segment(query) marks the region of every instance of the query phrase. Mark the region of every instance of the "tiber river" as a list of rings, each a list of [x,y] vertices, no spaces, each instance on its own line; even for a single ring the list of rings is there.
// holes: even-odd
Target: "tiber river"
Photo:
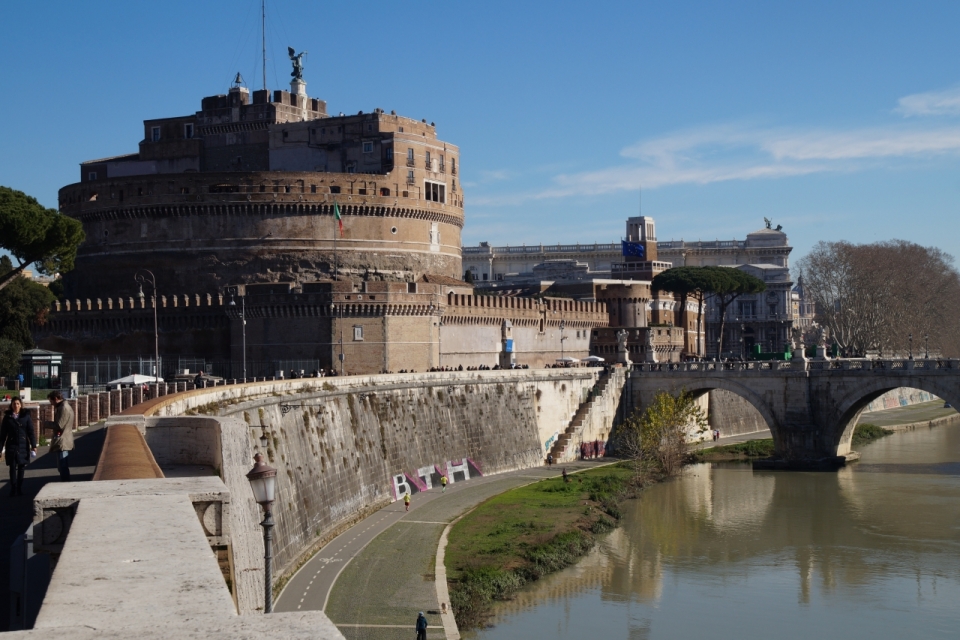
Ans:
[[[534,584],[497,610],[492,626],[468,637],[485,640],[527,638],[595,639],[784,638],[960,638],[960,425],[895,434],[860,448],[863,460],[835,473],[753,472],[748,464],[703,464],[690,467],[680,479],[647,489],[639,500],[627,502],[623,524],[577,565]]]

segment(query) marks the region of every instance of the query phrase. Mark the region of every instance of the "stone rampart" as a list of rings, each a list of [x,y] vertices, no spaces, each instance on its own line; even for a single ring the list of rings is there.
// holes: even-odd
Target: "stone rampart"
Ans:
[[[144,403],[139,423],[160,464],[209,464],[217,466],[234,499],[230,531],[256,530],[258,512],[245,477],[264,429],[268,436],[267,461],[278,470],[275,556],[279,577],[294,570],[305,555],[368,513],[404,495],[437,487],[441,472],[453,482],[542,464],[548,444],[565,428],[599,376],[599,369],[552,369],[405,374],[259,382],[188,391]],[[262,543],[256,535],[234,536],[233,557],[237,599],[241,611],[254,609],[262,591]],[[219,441],[219,466],[211,443]],[[212,417],[175,417],[201,413]]]

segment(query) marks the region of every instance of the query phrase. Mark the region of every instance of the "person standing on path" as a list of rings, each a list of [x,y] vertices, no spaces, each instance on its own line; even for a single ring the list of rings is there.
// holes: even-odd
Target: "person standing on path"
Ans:
[[[6,451],[5,456],[6,462],[10,469],[11,496],[22,495],[22,489],[25,467],[29,462],[31,457],[36,455],[36,441],[32,423],[30,413],[23,408],[23,404],[20,398],[14,398],[11,402],[0,423],[0,442],[4,443]]]
[[[426,632],[428,625],[428,623],[423,611],[418,614],[416,625],[417,640],[426,640]]]
[[[69,454],[74,448],[74,436],[73,432],[74,418],[74,412],[69,403],[65,402],[60,391],[53,391],[48,394],[49,403],[55,408],[53,421],[45,423],[44,427],[53,429],[53,439],[51,449],[57,456],[57,465],[60,476],[62,482],[70,482]]]
[[[441,492],[444,493],[447,485],[447,477],[443,474],[440,479],[442,490]]]
[[[411,501],[411,497],[409,493],[406,493],[404,496],[405,511],[409,511]]]

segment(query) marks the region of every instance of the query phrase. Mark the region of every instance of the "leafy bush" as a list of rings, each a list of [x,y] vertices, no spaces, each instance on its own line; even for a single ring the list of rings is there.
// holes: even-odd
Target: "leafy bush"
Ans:
[[[869,443],[884,437],[893,433],[893,431],[870,423],[865,423],[856,425],[852,439],[852,446],[858,446]]]

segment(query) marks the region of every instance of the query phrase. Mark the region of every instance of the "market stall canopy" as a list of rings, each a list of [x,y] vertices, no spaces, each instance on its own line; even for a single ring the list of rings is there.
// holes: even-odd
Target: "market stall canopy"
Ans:
[[[133,374],[108,382],[107,386],[139,385],[145,384],[162,382],[163,380],[157,377],[138,374]]]

